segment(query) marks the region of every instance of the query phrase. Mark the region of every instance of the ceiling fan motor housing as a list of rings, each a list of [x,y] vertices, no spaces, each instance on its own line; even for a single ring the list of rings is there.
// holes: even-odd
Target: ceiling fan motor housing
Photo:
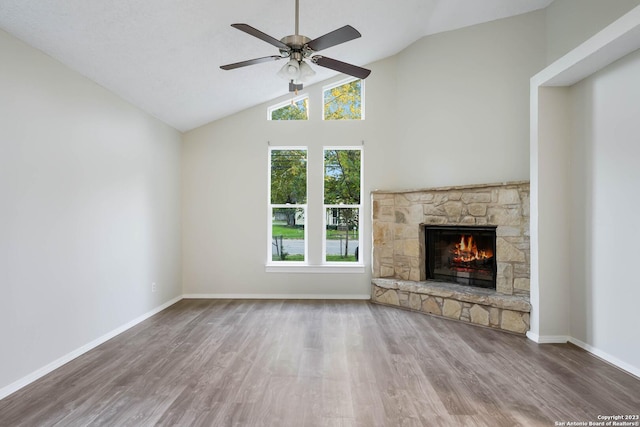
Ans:
[[[300,35],[290,35],[281,39],[280,41],[288,46],[291,50],[287,51],[283,49],[280,50],[281,54],[286,55],[293,59],[300,61],[311,54],[313,52],[305,45],[312,40],[306,36]]]

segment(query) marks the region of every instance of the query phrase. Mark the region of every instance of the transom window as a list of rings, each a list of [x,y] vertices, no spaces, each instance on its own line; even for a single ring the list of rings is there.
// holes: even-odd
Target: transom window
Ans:
[[[323,120],[360,120],[364,119],[364,81],[360,79],[350,79],[348,80],[339,82],[330,86],[325,87],[323,91]]]
[[[268,108],[268,120],[308,120],[309,116],[309,99],[307,95],[300,97],[277,104]]]
[[[322,96],[323,106],[323,120],[364,120],[364,80],[351,78],[324,87]],[[309,120],[309,95],[304,95],[270,106],[267,110],[267,119],[279,121],[286,120]]]

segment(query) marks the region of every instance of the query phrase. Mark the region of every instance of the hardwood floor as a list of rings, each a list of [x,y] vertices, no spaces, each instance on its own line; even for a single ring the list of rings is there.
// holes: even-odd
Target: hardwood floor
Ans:
[[[598,422],[598,415],[640,414],[640,380],[609,365],[572,345],[537,345],[523,337],[360,301],[183,300],[59,369],[0,401],[0,426],[413,426],[555,426],[554,422]]]

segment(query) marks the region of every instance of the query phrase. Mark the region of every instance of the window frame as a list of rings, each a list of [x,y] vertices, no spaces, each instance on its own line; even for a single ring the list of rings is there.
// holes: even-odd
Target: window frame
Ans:
[[[267,196],[267,203],[268,207],[267,212],[268,229],[267,250],[267,266],[306,266],[309,262],[308,239],[308,226],[309,222],[308,215],[309,191],[309,149],[305,146],[269,146],[267,159],[268,163]],[[273,204],[271,201],[271,181],[272,151],[295,151],[297,150],[306,152],[306,181],[305,185],[306,191],[306,203],[302,204]],[[273,260],[273,209],[286,208],[303,209],[305,221],[304,230],[304,261],[293,261]]]
[[[356,77],[349,77],[322,87],[321,95],[323,108],[321,113],[322,121],[331,122],[340,122],[344,121],[349,122],[354,122],[361,121],[365,120],[365,79],[360,79]],[[360,119],[350,119],[336,120],[326,119],[325,116],[324,104],[325,100],[325,92],[337,87],[350,83],[359,80],[361,81],[360,91],[361,89],[361,115]]]
[[[364,177],[364,147],[362,146],[323,146],[322,149],[323,180],[322,185],[322,214],[323,218],[322,231],[322,265],[335,267],[364,266],[364,264],[360,249],[362,248],[363,241],[362,228],[362,224]],[[326,169],[325,160],[325,152],[329,150],[344,151],[356,150],[360,152],[360,191],[359,204],[325,204],[325,193],[324,178]],[[327,236],[327,210],[332,208],[347,208],[358,209],[358,258],[355,262],[335,261],[326,261],[327,254],[326,250]]]
[[[365,274],[365,262],[363,256],[365,252],[363,246],[364,238],[362,234],[367,219],[362,216],[363,207],[360,208],[359,229],[359,238],[360,256],[358,262],[341,262],[323,263],[324,251],[321,247],[324,243],[320,243],[316,238],[325,241],[326,237],[320,229],[327,219],[320,219],[318,215],[324,216],[324,186],[323,182],[324,172],[320,170],[324,163],[324,150],[333,147],[285,146],[269,146],[267,157],[267,200],[266,217],[267,232],[265,273],[272,273],[337,274]],[[305,212],[305,261],[273,261],[272,209],[271,200],[271,151],[278,150],[293,150],[298,149],[307,150],[307,208]],[[364,151],[363,146],[336,146],[335,149],[343,149],[356,148],[361,150],[361,207],[364,203],[362,196],[364,189]],[[311,254],[309,248],[313,249]]]
[[[305,94],[300,95],[281,102],[268,107],[267,110],[267,120],[277,122],[302,121],[309,121],[311,116],[310,111],[310,99],[309,94],[305,93]],[[277,110],[293,103],[296,103],[306,98],[307,99],[306,108],[307,116],[306,120],[272,120],[272,113]]]

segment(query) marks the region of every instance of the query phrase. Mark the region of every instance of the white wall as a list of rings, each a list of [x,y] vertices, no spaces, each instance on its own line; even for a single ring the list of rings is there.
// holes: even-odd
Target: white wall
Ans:
[[[180,134],[47,56],[0,31],[0,194],[0,394],[30,374],[180,295]],[[151,294],[151,282],[157,282],[158,291]]]
[[[399,121],[397,140],[393,142],[397,162],[395,167],[399,174],[396,186],[400,189],[488,183],[529,179],[529,78],[545,67],[544,10],[423,38],[397,55],[398,106]]]
[[[572,278],[571,282],[570,335],[591,347],[607,354],[640,372],[640,331],[638,319],[638,302],[640,298],[640,279],[637,275],[640,229],[638,225],[640,172],[638,165],[640,158],[640,82],[640,51],[636,51],[572,87],[573,139],[571,161],[571,243]]]
[[[551,63],[564,55],[636,6],[640,4],[640,0],[556,0],[546,8],[547,24],[547,63]]]
[[[640,7],[636,7],[603,31],[532,78],[531,225],[532,259],[531,294],[533,308],[530,336],[540,342],[564,342],[568,340],[636,375],[640,375],[640,351],[637,312],[640,280],[632,276],[636,247],[640,234],[635,219],[640,203],[635,196],[640,178],[636,161],[640,157],[638,113],[640,57],[639,45]],[[538,87],[546,84],[575,85],[571,87]],[[571,14],[565,14],[564,19],[572,19]]]
[[[571,197],[568,182],[570,161],[569,98],[568,88],[560,87],[539,87],[537,97],[537,123],[531,122],[538,132],[538,144],[534,144],[531,159],[531,280],[532,285],[531,292],[532,308],[530,333],[536,336],[543,335],[546,341],[566,341],[569,313],[568,307],[570,295],[569,289],[570,271],[567,265],[567,257],[570,246],[570,235],[569,231],[570,211],[567,201]]]
[[[267,140],[273,145],[304,145],[310,147],[310,212],[321,203],[321,150],[324,145],[358,145],[364,140],[365,181],[364,236],[371,236],[369,191],[376,189],[401,189],[528,179],[528,79],[544,66],[544,12],[529,14],[425,38],[398,55],[370,65],[373,74],[366,80],[366,120],[361,122],[322,122],[321,86],[309,86],[311,119],[306,122],[270,122],[266,120],[266,103],[184,134],[182,169],[183,199],[183,285],[185,294],[250,295],[285,294],[369,296],[371,239],[365,237],[363,254],[367,269],[364,274],[287,274],[265,273],[267,224]],[[310,259],[319,259],[321,235],[310,235]],[[262,65],[261,72],[277,72],[276,64],[271,68]],[[321,221],[321,216],[310,216],[309,221]]]

